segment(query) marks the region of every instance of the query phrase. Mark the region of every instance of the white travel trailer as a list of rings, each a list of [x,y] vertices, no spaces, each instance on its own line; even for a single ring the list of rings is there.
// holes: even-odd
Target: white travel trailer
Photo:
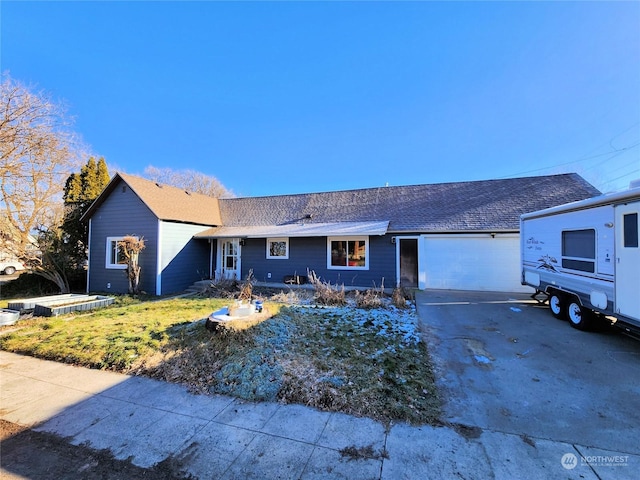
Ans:
[[[640,258],[639,235],[640,188],[634,188],[626,191],[592,198],[527,214],[521,215],[521,254],[522,284],[534,287],[537,293],[547,294],[551,313],[558,318],[568,318],[572,326],[579,329],[588,329],[595,320],[604,316],[616,325],[631,333],[640,333]]]

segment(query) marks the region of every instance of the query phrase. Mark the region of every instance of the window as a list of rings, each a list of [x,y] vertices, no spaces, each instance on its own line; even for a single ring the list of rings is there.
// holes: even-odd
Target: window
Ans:
[[[368,237],[328,237],[328,269],[362,269],[364,270],[369,268],[368,259]]]
[[[267,238],[267,246],[266,259],[289,259],[289,242],[288,238]]]
[[[562,232],[562,267],[568,269],[592,273],[595,272],[596,235],[594,229],[583,229],[585,230],[566,231]]]
[[[125,237],[107,237],[106,250],[106,269],[126,269],[126,259],[124,255],[118,246],[118,242],[122,240]]]
[[[638,213],[632,213],[630,214],[625,214],[623,217],[624,247],[629,247],[636,248],[639,246],[638,223]]]

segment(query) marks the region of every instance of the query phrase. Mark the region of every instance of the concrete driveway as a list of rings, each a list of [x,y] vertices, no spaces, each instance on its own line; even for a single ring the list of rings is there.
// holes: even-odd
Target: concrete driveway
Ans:
[[[553,317],[546,306],[541,306],[526,295],[481,292],[426,291],[417,293],[416,300],[422,331],[433,356],[444,404],[443,420],[491,431],[557,441],[593,447],[622,455],[640,453],[640,342],[616,332],[584,333]]]

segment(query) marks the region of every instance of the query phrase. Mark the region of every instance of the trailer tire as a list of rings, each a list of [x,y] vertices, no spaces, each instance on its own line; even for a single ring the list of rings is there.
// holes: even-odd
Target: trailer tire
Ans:
[[[567,317],[571,326],[579,330],[588,330],[592,328],[593,324],[594,316],[592,311],[584,307],[575,299],[571,299],[567,307]]]
[[[566,319],[566,311],[565,307],[566,307],[564,298],[557,293],[556,292],[552,292],[549,297],[549,307],[552,314],[555,317],[562,320]]]

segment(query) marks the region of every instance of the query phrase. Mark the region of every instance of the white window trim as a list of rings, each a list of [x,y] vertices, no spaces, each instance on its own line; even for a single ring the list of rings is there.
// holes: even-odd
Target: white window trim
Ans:
[[[327,269],[332,270],[369,270],[370,256],[369,244],[370,244],[369,236],[350,236],[348,237],[327,237]],[[331,256],[332,258],[331,245],[332,241],[365,241],[365,266],[349,266],[347,260],[347,265],[343,266],[335,266],[331,264]]]
[[[106,241],[105,264],[105,269],[118,269],[123,270],[127,268],[127,266],[123,264],[114,264],[110,262],[111,257],[111,253],[112,243],[120,241],[124,239],[124,236],[117,236],[112,237],[107,237]]]
[[[274,259],[278,260],[283,259],[281,260],[289,259],[289,237],[279,237],[275,238],[266,238],[266,259]],[[284,242],[286,246],[286,254],[283,256],[274,256],[270,255],[270,242]]]

